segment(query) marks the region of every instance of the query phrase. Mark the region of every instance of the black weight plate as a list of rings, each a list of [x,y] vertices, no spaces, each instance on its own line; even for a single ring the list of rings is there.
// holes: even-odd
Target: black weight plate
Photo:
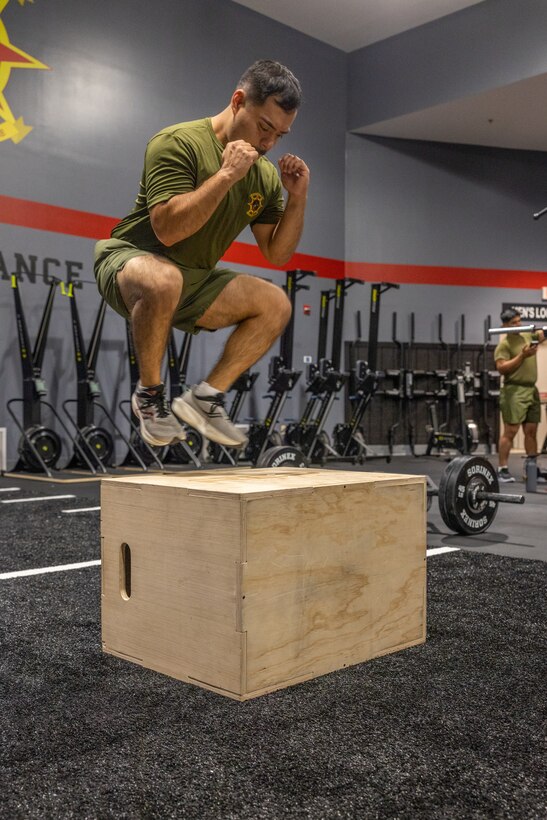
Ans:
[[[258,460],[256,466],[260,468],[270,468],[291,467],[300,468],[309,466],[307,460],[301,451],[296,448],[285,445],[271,448],[265,451]]]
[[[185,448],[179,442],[170,446],[164,461],[181,464],[193,463],[193,461]],[[186,438],[184,442],[194,455],[198,457],[202,450],[203,444],[203,436],[196,430],[192,428],[186,428]]]
[[[472,497],[475,490],[497,493],[499,488],[496,472],[488,460],[479,456],[460,456],[452,460],[441,477],[438,494],[439,510],[444,523],[455,532],[467,535],[478,534],[487,530],[494,519],[498,508],[497,501],[477,501]]]
[[[133,431],[130,438],[131,445],[146,466],[157,465],[156,459],[163,463],[169,447],[165,447],[149,445],[143,441],[139,434]],[[135,458],[130,450],[129,454],[132,460]]]
[[[103,428],[93,425],[81,430],[81,437],[87,446],[93,453],[96,459],[104,465],[109,464],[114,451],[114,441],[111,434]],[[79,463],[85,463],[76,449],[76,458]],[[77,442],[82,446],[82,441]]]
[[[37,425],[25,431],[28,438],[36,449],[45,464],[49,468],[54,468],[61,454],[62,446],[61,440],[59,436],[56,432],[41,425]],[[32,471],[41,471],[43,468],[26,439],[22,436],[18,445],[18,451],[25,466]]]

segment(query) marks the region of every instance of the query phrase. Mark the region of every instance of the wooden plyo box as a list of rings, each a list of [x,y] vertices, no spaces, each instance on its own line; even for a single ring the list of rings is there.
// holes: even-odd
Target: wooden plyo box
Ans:
[[[242,468],[102,479],[102,634],[104,651],[241,701],[426,641],[426,488],[423,476],[312,469],[252,469]]]

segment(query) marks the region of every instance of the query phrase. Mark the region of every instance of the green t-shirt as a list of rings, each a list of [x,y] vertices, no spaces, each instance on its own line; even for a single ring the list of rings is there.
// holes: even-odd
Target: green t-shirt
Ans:
[[[197,232],[171,247],[167,247],[160,243],[153,231],[148,210],[155,204],[169,200],[173,196],[193,191],[220,169],[223,146],[214,133],[210,117],[165,128],[153,137],[147,145],[139,192],[134,209],[112,231],[112,237],[130,242],[139,248],[167,257],[183,267],[212,270],[234,240],[246,226],[256,223],[276,224],[282,215],[284,207],[281,182],[275,166],[265,157],[260,157],[251,167],[244,178],[233,185],[208,221]]]
[[[536,334],[526,333],[508,334],[497,346],[494,352],[494,361],[500,359],[507,361],[512,359],[519,354],[522,349],[534,339],[536,339]],[[535,356],[524,359],[521,365],[509,375],[504,376],[504,384],[515,384],[527,386],[534,386],[537,380],[537,360]]]

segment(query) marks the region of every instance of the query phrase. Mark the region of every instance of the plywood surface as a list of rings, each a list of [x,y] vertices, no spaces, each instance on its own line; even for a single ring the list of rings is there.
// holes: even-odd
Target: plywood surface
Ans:
[[[103,485],[118,484],[167,487],[195,494],[235,495],[244,498],[265,494],[285,492],[311,491],[316,488],[340,485],[364,485],[379,482],[395,485],[403,483],[423,483],[423,476],[384,473],[300,468],[263,469],[245,468],[234,468],[204,471],[199,470],[174,473],[108,478],[102,479]]]
[[[103,637],[105,650],[166,674],[244,699],[421,642],[425,639],[426,486],[424,477],[371,473],[287,468],[283,470],[239,469],[106,479],[102,481]],[[121,595],[121,544],[131,547],[131,598]]]
[[[242,628],[247,632],[247,691],[260,690],[311,672],[317,675],[371,658],[388,651],[422,642],[425,638],[425,590],[426,574],[425,495],[423,486],[412,484],[399,487],[370,484],[364,487],[342,488],[323,488],[311,496],[286,497],[278,510],[265,498],[247,503],[247,562],[244,568]]]
[[[102,488],[102,526],[103,640],[105,649],[177,677],[194,677],[238,692],[241,687],[242,644],[245,638],[237,629],[236,597],[239,584],[238,569],[241,556],[241,526],[240,503],[235,499],[201,498],[197,500],[167,487],[148,486],[143,494],[138,488],[115,482]],[[122,542],[130,546],[132,587],[130,600],[125,600],[120,592],[120,550]]]

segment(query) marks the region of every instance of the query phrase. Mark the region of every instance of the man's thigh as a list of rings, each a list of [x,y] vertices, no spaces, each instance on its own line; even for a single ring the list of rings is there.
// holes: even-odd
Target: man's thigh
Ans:
[[[203,318],[218,301],[225,291],[240,274],[226,269],[217,269],[210,271],[199,269],[182,269],[184,283],[183,292],[173,320],[173,325],[179,329],[195,334],[203,330],[215,330],[225,325],[203,324]]]
[[[239,323],[248,318],[261,314],[271,306],[274,310],[276,305],[287,301],[284,291],[276,285],[256,277],[243,274],[239,274],[230,280],[203,314],[197,324],[204,329],[213,330],[232,326]]]
[[[148,252],[140,250],[126,241],[114,239],[100,240],[95,247],[95,257],[94,272],[99,292],[109,306],[126,319],[130,316],[119,288],[118,275],[130,259],[145,256],[152,256]]]

